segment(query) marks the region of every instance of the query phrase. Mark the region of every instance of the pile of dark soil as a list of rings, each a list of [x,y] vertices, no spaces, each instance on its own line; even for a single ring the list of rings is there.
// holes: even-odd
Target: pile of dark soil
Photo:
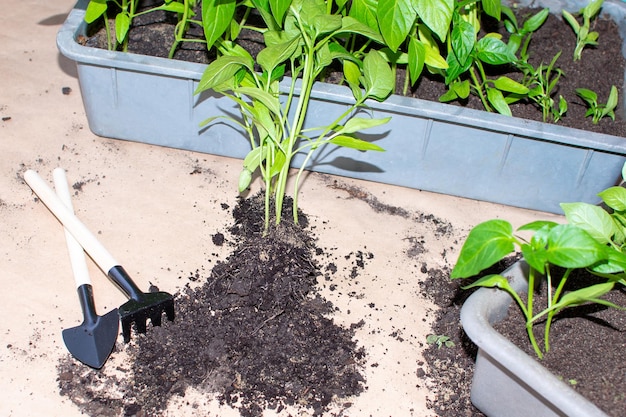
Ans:
[[[70,361],[62,363],[59,370],[61,392],[83,406],[83,410],[91,415],[102,414],[101,406],[106,403],[108,411],[103,415],[129,415],[160,415],[174,395],[184,396],[187,386],[218,394],[220,401],[240,410],[242,416],[261,416],[264,409],[280,410],[288,405],[309,409],[316,415],[321,415],[332,401],[350,407],[349,398],[362,392],[365,380],[361,373],[366,353],[352,339],[357,322],[350,329],[335,325],[331,317],[332,305],[320,297],[315,288],[320,269],[313,257],[321,251],[306,228],[306,216],[300,214],[300,226],[294,226],[288,209],[279,227],[272,227],[267,235],[263,236],[263,194],[250,199],[241,199],[234,211],[235,223],[231,230],[234,248],[232,254],[224,261],[216,264],[208,278],[195,274],[188,279],[202,282],[201,286],[192,289],[189,284],[176,298],[176,322],[152,328],[149,336],[137,335],[128,350],[132,359],[125,376],[114,382],[122,386],[123,398],[116,400],[99,392],[101,375],[94,371],[78,375],[82,370]],[[224,243],[224,235],[218,233],[212,237],[215,243]]]

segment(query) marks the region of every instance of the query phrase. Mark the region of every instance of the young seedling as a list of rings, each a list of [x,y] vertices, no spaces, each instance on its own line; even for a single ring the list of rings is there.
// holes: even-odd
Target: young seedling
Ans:
[[[561,203],[568,224],[558,224],[548,221],[536,221],[520,227],[518,231],[533,232],[529,241],[516,236],[510,223],[500,219],[489,220],[474,227],[468,235],[451,275],[452,279],[473,277],[519,248],[529,266],[528,279],[528,290],[526,302],[513,290],[506,277],[498,274],[489,274],[462,288],[483,287],[494,287],[506,291],[516,302],[524,315],[529,339],[538,357],[542,358],[544,353],[549,351],[550,328],[555,315],[563,309],[589,303],[595,303],[615,308],[626,309],[601,298],[618,284],[626,285],[626,188],[616,186],[607,189],[598,194],[610,212],[599,206],[586,203]],[[578,269],[584,269],[605,281],[564,293],[565,285],[572,272]],[[548,302],[543,310],[535,313],[534,297],[536,285],[541,278],[547,280],[544,286]],[[533,332],[533,326],[542,317],[546,318],[544,326],[544,350],[540,349]],[[564,272],[557,286],[553,288],[553,275],[555,267],[563,268]],[[626,164],[621,175],[626,178]]]
[[[523,84],[528,86],[530,90],[527,95],[529,99],[537,104],[542,109],[543,121],[546,122],[550,119],[555,123],[559,121],[567,111],[568,107],[567,101],[560,95],[558,105],[553,98],[554,91],[560,78],[563,74],[562,70],[554,67],[561,54],[561,51],[554,56],[549,65],[542,64],[536,69],[526,61],[520,61],[517,65],[524,75]]]
[[[444,335],[440,335],[430,334],[429,336],[428,334],[426,340],[428,344],[436,344],[438,349],[439,349],[445,346],[445,347],[450,348],[455,346],[455,344],[451,339],[450,341],[450,337]]]
[[[85,13],[85,22],[89,24],[102,17],[104,21],[107,36],[108,50],[114,50],[121,46],[123,51],[127,51],[128,45],[128,33],[134,19],[138,16],[160,10],[178,13],[180,15],[188,15],[190,12],[191,2],[186,0],[182,3],[176,0],[164,0],[163,4],[141,11],[137,11],[140,0],[90,0]],[[111,35],[108,12],[109,8],[117,7],[120,11],[115,15],[115,46]]]
[[[581,59],[583,49],[588,45],[594,46],[598,44],[599,33],[591,30],[590,26],[592,21],[599,13],[602,7],[604,0],[591,0],[588,5],[579,11],[578,15],[582,15],[583,20],[582,24],[579,23],[575,16],[565,10],[562,10],[562,15],[572,28],[577,36],[577,43],[574,51],[573,58],[574,61]]]
[[[585,117],[591,116],[593,124],[598,124],[600,120],[606,116],[610,117],[614,121],[615,117],[614,111],[618,104],[618,91],[616,87],[612,85],[608,99],[606,104],[599,104],[597,94],[593,91],[589,89],[583,88],[576,89],[576,92],[579,97],[584,100],[588,108]]]
[[[333,145],[364,151],[383,151],[379,145],[355,137],[357,132],[385,124],[390,118],[379,119],[359,116],[358,112],[369,99],[381,101],[391,94],[395,81],[391,69],[379,52],[371,50],[362,60],[342,47],[339,40],[342,36],[359,35],[376,42],[384,42],[379,34],[353,18],[330,13],[322,1],[282,1],[262,9],[267,25],[276,30],[265,30],[264,37],[266,46],[254,60],[249,53],[235,44],[224,42],[219,49],[222,55],[207,67],[196,90],[196,94],[211,89],[232,99],[239,107],[241,120],[229,119],[239,125],[248,136],[252,149],[245,158],[239,181],[239,188],[241,192],[249,186],[254,171],[259,170],[265,185],[265,231],[270,227],[270,197],[275,196],[275,223],[280,222],[291,162],[296,154],[304,153],[304,161],[296,175],[293,197],[293,216],[297,224],[298,188],[303,170],[316,150],[325,145]],[[335,58],[343,63],[344,76],[356,100],[339,115],[329,115],[327,125],[305,129],[304,124],[314,83]],[[214,24],[227,29],[235,9],[213,14],[219,19],[212,22],[204,20],[205,32],[215,33]],[[291,80],[287,94],[281,97],[278,84],[287,70],[291,73]],[[206,6],[225,7],[230,3],[207,2]],[[206,125],[223,116],[207,119]]]

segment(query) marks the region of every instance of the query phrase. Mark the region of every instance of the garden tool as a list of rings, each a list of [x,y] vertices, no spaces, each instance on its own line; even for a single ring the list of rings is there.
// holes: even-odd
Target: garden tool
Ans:
[[[66,241],[77,290],[83,315],[83,321],[81,325],[71,328],[62,330],[62,337],[69,352],[79,361],[91,367],[98,369],[102,367],[115,347],[119,326],[119,318],[117,308],[101,316],[97,315],[95,307],[94,298],[85,256],[83,249],[73,236],[65,229]],[[54,181],[57,194],[68,209],[73,213],[71,196],[64,170],[58,167],[54,172]]]
[[[126,343],[130,340],[131,326],[134,322],[137,332],[146,333],[146,321],[149,317],[153,326],[160,326],[162,314],[164,311],[170,321],[174,321],[174,302],[172,294],[160,291],[147,293],[142,292],[133,281],[125,270],[76,216],[68,209],[54,192],[34,170],[27,170],[24,175],[25,181],[63,225],[69,231],[98,266],[118,287],[130,300],[120,306],[118,310],[122,325],[123,338]]]

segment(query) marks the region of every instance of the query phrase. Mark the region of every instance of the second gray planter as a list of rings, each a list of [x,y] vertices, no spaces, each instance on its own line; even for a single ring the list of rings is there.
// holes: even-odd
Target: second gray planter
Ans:
[[[368,103],[375,117],[392,116],[392,122],[371,132],[369,138],[387,150],[383,153],[374,152],[362,153],[353,150],[332,148],[322,149],[307,168],[317,171],[538,210],[561,213],[559,203],[577,201],[595,203],[599,201],[593,190],[609,188],[618,180],[626,157],[626,139],[468,109],[457,106],[392,95],[385,103]],[[57,43],[61,53],[77,63],[81,91],[90,128],[97,135],[238,158],[243,158],[249,150],[249,144],[243,135],[227,123],[200,129],[201,120],[220,114],[238,114],[231,100],[216,96],[194,96],[194,90],[206,66],[199,64],[84,47],[75,40],[85,34],[84,11],[88,0],[80,0],[57,35]],[[332,118],[328,116],[340,114],[353,99],[348,87],[317,83],[306,122],[308,126],[326,125]],[[614,0],[607,0],[605,7],[621,26],[622,33],[626,33],[626,4]],[[301,158],[295,161],[296,165],[303,163]]]

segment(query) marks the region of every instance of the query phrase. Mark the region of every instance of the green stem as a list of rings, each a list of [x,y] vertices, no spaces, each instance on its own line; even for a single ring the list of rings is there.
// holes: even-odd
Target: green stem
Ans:
[[[552,310],[548,312],[544,330],[544,348],[547,353],[550,349],[549,338],[550,330],[554,315],[559,311],[555,309],[551,309],[552,306],[557,303],[561,295],[563,289],[569,276],[573,269],[567,269],[557,287],[552,297],[548,296],[548,308]],[[551,285],[551,282],[548,282],[548,285]]]
[[[530,267],[529,275],[527,297],[526,320],[526,328],[528,336],[533,347],[539,359],[543,359],[543,355],[540,349],[533,332],[533,328],[534,318],[532,317],[533,313],[533,304],[535,281],[535,269]]]
[[[474,86],[474,90],[475,90],[484,106],[486,111],[492,112],[493,111],[489,105],[488,101],[484,94],[483,88],[483,84],[479,80],[476,74],[474,66],[470,67],[470,74]]]

